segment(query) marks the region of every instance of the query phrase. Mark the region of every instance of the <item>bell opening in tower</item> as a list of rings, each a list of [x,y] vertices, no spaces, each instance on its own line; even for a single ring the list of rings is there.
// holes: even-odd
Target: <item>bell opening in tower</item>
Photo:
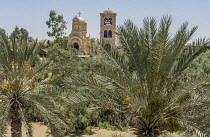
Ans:
[[[79,45],[76,41],[73,45],[74,45],[74,49],[75,47],[78,51],[79,49]]]
[[[112,25],[112,18],[107,19],[106,17],[104,20],[104,25]]]

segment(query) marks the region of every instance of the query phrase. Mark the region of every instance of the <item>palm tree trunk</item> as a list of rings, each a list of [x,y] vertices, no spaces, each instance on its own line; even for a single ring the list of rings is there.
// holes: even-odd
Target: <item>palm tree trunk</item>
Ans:
[[[11,137],[22,137],[22,123],[21,118],[19,112],[17,108],[13,109],[15,108],[12,108],[11,113]]]

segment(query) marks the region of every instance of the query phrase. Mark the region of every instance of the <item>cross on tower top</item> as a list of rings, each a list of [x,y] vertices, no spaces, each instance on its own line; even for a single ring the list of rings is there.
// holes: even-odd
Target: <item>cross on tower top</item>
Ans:
[[[79,18],[82,13],[79,11],[79,13],[77,13],[79,16]]]

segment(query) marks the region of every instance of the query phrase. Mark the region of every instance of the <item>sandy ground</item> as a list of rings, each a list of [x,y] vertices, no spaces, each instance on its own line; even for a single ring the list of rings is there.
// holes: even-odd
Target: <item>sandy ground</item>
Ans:
[[[47,133],[46,134],[47,128],[47,127],[43,125],[40,124],[42,123],[32,123],[34,135],[34,137],[46,137]],[[22,137],[27,137],[25,133],[26,133],[25,129],[26,128],[22,127]],[[8,127],[8,134],[6,134],[6,137],[11,137],[10,127]]]
[[[114,135],[118,135],[120,137],[136,137],[138,136],[134,135],[134,129],[130,129],[130,130],[126,132],[118,131],[111,131],[111,130],[95,128],[96,129],[92,129],[93,134],[91,135],[77,135],[73,134],[69,137],[114,137]],[[48,136],[47,132],[48,128],[40,123],[32,123],[34,135],[34,137],[50,137],[52,136]],[[180,134],[172,133],[168,135],[171,135],[175,137],[181,137],[181,135]],[[10,127],[8,127],[8,134],[6,134],[6,137],[11,137],[10,132],[11,134],[10,130]],[[23,128],[22,135],[23,133],[22,137],[28,137],[25,134],[25,130],[23,127],[22,130]]]
[[[104,129],[94,128],[96,129],[92,129],[93,134],[91,135],[75,135],[73,134],[69,137],[112,137],[114,135],[120,135],[124,137],[135,137],[137,136],[133,134],[132,131],[125,132],[119,131],[113,131]],[[47,136],[48,134],[46,133],[47,129],[47,127],[43,125],[42,125],[39,123],[32,123],[33,129],[34,137],[50,137],[52,136]],[[10,127],[8,127],[8,134],[6,134],[6,137],[11,137]],[[26,129],[22,128],[22,137],[28,137],[25,134],[25,130]]]
[[[119,137],[122,137],[120,136],[125,137],[136,137],[138,136],[134,135],[132,131],[123,132],[121,131],[113,131],[105,129],[101,129],[97,128],[96,129],[92,129],[93,134],[91,135],[82,135],[80,136],[82,137],[113,137],[115,135],[119,135]],[[71,136],[74,137],[81,137],[79,136],[73,135]]]

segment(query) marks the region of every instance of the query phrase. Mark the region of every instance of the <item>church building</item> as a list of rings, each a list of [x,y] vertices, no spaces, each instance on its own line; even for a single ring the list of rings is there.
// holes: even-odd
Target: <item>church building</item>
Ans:
[[[75,47],[79,52],[79,54],[84,55],[89,53],[92,45],[90,43],[90,35],[87,31],[87,23],[85,19],[81,17],[80,16],[81,13],[79,11],[78,16],[74,17],[72,21],[72,30],[68,37],[68,41],[74,45],[74,49]],[[108,9],[101,13],[100,14],[100,43],[107,44],[111,45],[111,47],[115,47],[116,44],[115,43],[116,35],[115,37],[116,25],[116,15],[118,15],[109,9]]]
[[[72,23],[72,30],[68,37],[68,41],[73,44],[75,49],[79,50],[80,54],[85,54],[89,53],[90,44],[89,43],[90,35],[87,31],[87,24],[85,19],[81,17],[80,16],[81,13],[79,11],[79,15],[77,18],[77,16],[73,18]]]

